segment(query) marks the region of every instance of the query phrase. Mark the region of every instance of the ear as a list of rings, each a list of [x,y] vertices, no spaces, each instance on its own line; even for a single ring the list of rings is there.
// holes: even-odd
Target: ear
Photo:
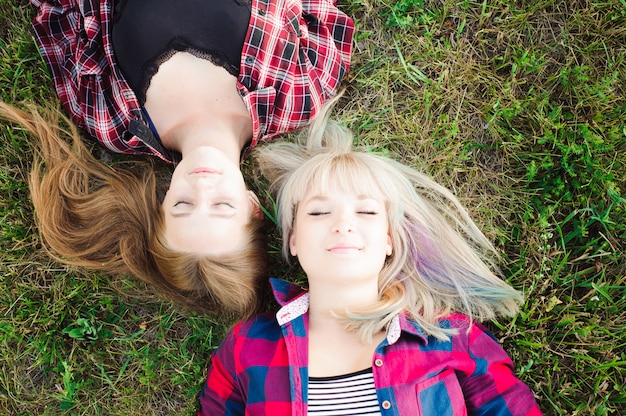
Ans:
[[[251,204],[252,213],[252,217],[256,219],[262,219],[263,217],[263,213],[261,209],[259,200],[257,196],[253,191],[249,190],[248,191],[250,204]]]
[[[388,234],[387,237],[387,248],[386,252],[387,256],[391,256],[391,255],[393,252],[393,248],[392,239],[390,234]]]
[[[290,252],[292,256],[297,257],[296,241],[295,234],[295,229],[293,229],[290,235],[289,240],[289,244]]]

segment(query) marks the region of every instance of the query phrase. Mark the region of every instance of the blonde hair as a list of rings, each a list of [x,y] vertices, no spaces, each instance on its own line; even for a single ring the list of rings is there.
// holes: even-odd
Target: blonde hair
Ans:
[[[366,310],[335,311],[365,340],[370,340],[372,335],[384,329],[394,315],[405,311],[429,334],[445,340],[453,331],[439,327],[439,320],[453,312],[466,313],[471,319],[488,320],[499,314],[512,315],[518,311],[521,295],[492,272],[496,267],[497,254],[493,246],[475,224],[452,192],[418,171],[382,155],[353,148],[353,139],[351,131],[327,119],[331,103],[296,143],[274,142],[255,150],[261,170],[271,183],[272,190],[277,191],[278,216],[283,238],[283,254],[288,257],[288,241],[293,229],[298,204],[308,189],[324,190],[340,178],[340,187],[361,194],[375,195],[385,201],[393,247],[393,252],[379,274],[379,302]]]
[[[39,232],[43,245],[53,258],[63,263],[103,271],[113,275],[132,274],[153,287],[162,295],[190,309],[202,312],[230,311],[247,317],[258,310],[260,289],[268,274],[268,254],[263,220],[252,221],[247,225],[248,240],[240,252],[218,258],[171,251],[164,242],[164,222],[160,202],[166,190],[168,181],[152,160],[117,161],[105,164],[93,156],[74,125],[58,110],[45,110],[45,117],[33,108],[23,111],[0,101],[0,118],[20,125],[37,140],[33,145],[34,157],[29,179],[29,186]]]

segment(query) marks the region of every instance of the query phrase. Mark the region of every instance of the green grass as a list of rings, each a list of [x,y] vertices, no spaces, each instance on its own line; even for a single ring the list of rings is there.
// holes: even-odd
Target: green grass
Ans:
[[[456,192],[503,254],[505,276],[527,296],[521,313],[514,319],[489,324],[515,361],[518,374],[535,392],[546,415],[626,415],[626,255],[626,3],[622,1],[504,1],[346,0],[341,7],[357,21],[354,60],[336,116],[356,132],[358,140],[426,171]],[[194,316],[154,297],[134,279],[115,279],[70,268],[51,262],[39,244],[25,180],[31,153],[28,139],[15,127],[0,123],[0,234],[0,414],[193,414],[211,351],[217,346],[228,324],[226,319]],[[0,0],[0,96],[9,102],[55,102],[49,75],[37,52],[29,25],[34,10],[23,1]],[[289,273],[273,250],[273,267],[277,276]],[[281,246],[273,232],[272,246]]]

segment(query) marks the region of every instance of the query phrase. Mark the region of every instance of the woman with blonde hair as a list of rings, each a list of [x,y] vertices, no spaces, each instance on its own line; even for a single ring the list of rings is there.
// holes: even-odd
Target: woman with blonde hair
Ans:
[[[39,139],[30,187],[43,242],[57,258],[65,262],[115,273],[132,273],[183,304],[202,310],[226,308],[247,315],[256,309],[258,284],[267,274],[267,257],[260,211],[255,196],[248,190],[240,169],[240,159],[255,145],[306,125],[335,93],[349,66],[354,25],[351,19],[338,10],[334,0],[292,1],[241,0],[207,1],[136,0],[30,0],[39,9],[33,23],[40,52],[49,67],[58,96],[71,121],[110,151],[136,155],[150,155],[176,167],[170,177],[157,174],[156,162],[106,163],[90,155],[75,129],[66,133],[57,124],[58,114],[43,119],[34,111],[24,112],[2,104],[1,117],[20,124]]]
[[[275,313],[262,314],[237,324],[214,354],[205,387],[200,397],[201,415],[314,415],[392,415],[541,415],[531,391],[515,375],[511,360],[480,321],[516,314],[521,295],[492,272],[496,252],[451,192],[424,175],[387,157],[352,149],[352,135],[345,129],[321,120],[315,123],[304,143],[272,143],[257,150],[260,166],[277,191],[277,202],[285,255],[294,255],[307,276],[307,291],[281,280],[272,280],[274,293],[281,308]]]

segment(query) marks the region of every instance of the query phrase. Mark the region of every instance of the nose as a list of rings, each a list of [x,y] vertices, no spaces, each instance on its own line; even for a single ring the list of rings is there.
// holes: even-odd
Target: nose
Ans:
[[[219,182],[218,179],[210,176],[196,176],[191,179],[190,184],[193,190],[198,208],[203,208],[207,209],[211,205],[212,201],[220,192]]]
[[[345,234],[350,233],[354,231],[354,227],[351,215],[345,212],[340,212],[337,216],[335,223],[333,225],[333,232],[341,234]]]
[[[198,175],[196,176],[192,176],[190,181],[193,187],[196,188],[199,192],[208,191],[215,189],[218,184],[219,180],[217,177],[208,175]]]

